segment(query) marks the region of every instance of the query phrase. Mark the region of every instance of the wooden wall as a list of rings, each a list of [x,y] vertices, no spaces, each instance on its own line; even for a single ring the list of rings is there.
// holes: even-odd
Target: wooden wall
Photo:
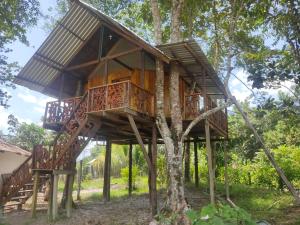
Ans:
[[[108,79],[108,84],[129,80],[133,83],[139,86],[143,86],[140,83],[140,71],[139,69],[135,69],[132,71],[124,69],[125,70],[119,70],[109,73],[108,76],[107,81]],[[144,88],[155,95],[155,71],[149,70],[145,70],[144,83]],[[164,94],[165,108],[165,112],[167,117],[170,117],[170,108],[169,85],[169,76],[167,73],[165,76],[164,88],[165,96]],[[84,87],[85,91],[89,88],[95,87],[98,86],[105,85],[106,82],[104,80],[104,75],[96,75],[86,83]],[[186,83],[181,77],[180,79],[179,87],[181,106],[182,104],[182,111],[183,109],[184,97],[187,92],[189,91],[185,89],[188,87]]]

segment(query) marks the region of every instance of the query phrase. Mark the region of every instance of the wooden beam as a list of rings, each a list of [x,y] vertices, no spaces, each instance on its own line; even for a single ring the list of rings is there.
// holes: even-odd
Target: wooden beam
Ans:
[[[132,149],[133,151],[132,146],[133,148],[132,143],[130,143],[129,146],[129,169],[128,184],[128,192],[129,196],[131,196],[133,187],[132,184]]]
[[[198,187],[199,187],[199,180],[198,165],[198,153],[197,144],[197,140],[194,140],[194,168],[195,174],[194,172],[195,180],[195,186]]]
[[[58,180],[59,176],[58,174],[54,174],[56,175],[52,175],[54,176],[53,185],[52,203],[52,220],[56,220],[58,211],[57,197],[58,191]]]
[[[123,56],[136,52],[142,50],[142,49],[138,47],[139,48],[134,48],[123,52],[117,53],[110,55],[107,56],[102,59],[113,59]]]
[[[144,85],[145,73],[145,54],[143,50],[141,50],[140,53],[140,70],[141,68],[140,73],[140,85],[143,89],[145,85],[145,83]]]
[[[31,216],[32,218],[36,218],[36,212],[37,200],[39,185],[39,178],[40,174],[39,171],[35,171],[34,174],[34,179],[33,194],[32,199],[31,212]]]
[[[144,144],[141,136],[138,130],[135,122],[132,116],[133,115],[128,114],[127,116],[133,131],[134,131],[134,133],[138,142],[141,147],[143,153],[149,169],[150,169],[152,175],[153,174],[154,176],[154,172],[153,170],[151,161],[148,155]]]
[[[103,52],[103,48],[104,32],[104,26],[101,26],[100,29],[99,44],[98,59],[98,61],[100,61],[102,57]]]
[[[191,54],[196,60],[198,63],[199,64],[203,67],[205,71],[209,73],[211,71],[208,71],[199,58],[194,52],[192,48],[186,43],[185,42],[184,46]],[[226,94],[225,88],[224,87],[218,79],[215,74],[211,74],[211,76],[213,79],[216,85],[220,90],[222,92],[225,94]]]
[[[157,197],[157,188],[156,184],[157,178],[157,130],[155,124],[152,129],[151,148],[151,159],[153,174],[150,173],[151,179],[150,178],[151,196],[151,211],[153,218],[157,213],[158,208]]]
[[[130,71],[133,71],[134,69],[126,64],[120,60],[116,58],[114,59],[113,60],[122,66]]]
[[[98,70],[104,65],[104,62],[103,57],[100,61],[100,62],[96,67],[90,74],[88,77],[88,79],[89,79],[96,75]],[[119,39],[111,48],[108,52],[106,56],[107,56],[111,55],[114,50],[121,44],[121,40]]]
[[[190,182],[190,141],[189,138],[185,144],[185,148],[184,161],[184,168],[185,182]]]
[[[209,123],[206,119],[205,124],[206,142],[207,156],[208,164],[209,180],[210,198],[211,204],[215,205],[215,197],[214,178],[212,160],[212,151],[210,139],[210,132]]]
[[[69,71],[70,71],[83,68],[96,64],[97,64],[101,61],[97,60],[92,60],[87,62],[86,62],[76,65],[75,65],[68,67],[64,70]]]
[[[108,84],[108,59],[104,59],[104,83],[107,84]]]
[[[104,177],[103,194],[103,199],[106,201],[110,201],[110,179],[111,161],[111,144],[110,140],[107,140],[106,143],[105,163],[104,168]]]
[[[67,198],[66,209],[67,213],[67,217],[70,218],[71,216],[72,207],[73,199],[72,197],[73,189],[74,176],[75,175],[72,174],[68,175],[68,181]]]
[[[48,216],[48,220],[51,221],[52,221],[53,215],[52,216],[53,200],[53,185],[54,179],[52,173],[50,176],[50,187],[48,199],[48,210],[47,212]]]
[[[82,199],[80,197],[81,186],[82,176],[82,172],[83,160],[80,160],[79,167],[79,169],[77,177],[77,200],[78,200]]]

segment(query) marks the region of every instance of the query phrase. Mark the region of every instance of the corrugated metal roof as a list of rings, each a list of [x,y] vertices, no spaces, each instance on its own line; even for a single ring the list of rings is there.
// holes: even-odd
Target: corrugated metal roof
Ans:
[[[73,4],[62,20],[58,23],[44,42],[23,68],[15,79],[15,83],[43,93],[43,91],[48,85],[61,74],[61,72],[76,55],[84,43],[97,29],[100,25],[100,21],[91,14],[89,10],[77,4]]]
[[[192,80],[196,81],[198,85],[203,87],[206,86],[208,93],[220,94],[224,94],[226,93],[223,85],[220,79],[215,71],[209,62],[198,43],[194,40],[185,41],[176,43],[167,44],[156,46],[161,50],[170,58],[174,60],[178,61],[185,70],[187,80],[192,81]],[[203,77],[206,77],[204,82]]]
[[[96,31],[102,23],[126,39],[129,39],[143,47],[148,52],[168,62],[172,58],[180,61],[183,66],[194,76],[199,84],[201,83],[201,76],[205,70],[213,79],[208,79],[206,84],[211,83],[211,91],[223,93],[223,85],[205,56],[197,42],[193,40],[189,41],[158,46],[157,48],[148,43],[130,30],[113,19],[100,12],[94,8],[83,2],[79,1],[75,4],[72,4],[71,8],[57,25],[37,51],[23,68],[15,79],[15,83],[46,94],[45,90],[52,81],[56,80],[71,61],[85,44],[85,43]],[[191,79],[189,76],[187,79]]]

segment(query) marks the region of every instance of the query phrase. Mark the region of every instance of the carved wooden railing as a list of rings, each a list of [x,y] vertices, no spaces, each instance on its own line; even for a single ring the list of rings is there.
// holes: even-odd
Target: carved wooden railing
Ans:
[[[228,133],[227,128],[227,119],[226,110],[225,112],[221,110],[217,112],[208,117],[209,122],[216,128],[220,130],[221,131],[226,134]],[[209,110],[218,106],[209,96],[207,96],[206,101],[207,106],[207,110]]]
[[[52,147],[52,151],[48,150],[41,145],[35,147],[32,155],[17,169],[6,179],[3,186],[1,195],[2,199],[1,203],[9,201],[9,199],[17,194],[19,190],[32,180],[32,169],[70,169],[77,157],[90,140],[90,139],[94,137],[96,132],[100,126],[99,121],[95,121],[86,115],[87,110],[88,96],[86,93],[77,104],[76,106],[72,106],[74,110],[70,113],[66,114],[64,124],[55,139]]]
[[[89,105],[88,112],[95,112],[114,109],[115,110],[123,108],[128,108],[140,113],[151,116],[155,115],[154,114],[154,98],[153,94],[142,88],[134,84],[129,81],[123,81],[125,82],[120,82],[112,84],[100,86],[89,89]]]
[[[90,138],[84,137],[83,133],[87,134],[87,132],[91,129],[93,125],[87,124],[87,120],[88,122],[86,111],[87,113],[88,96],[89,95],[85,94],[74,108],[73,112],[71,113],[61,129],[61,130],[54,140],[52,160],[52,164],[51,169],[65,169],[70,168],[71,163],[75,160],[78,153],[85,147],[88,142]]]
[[[35,169],[35,165],[40,165],[48,161],[50,156],[48,151],[44,148],[36,147],[33,151],[32,155],[29,157],[15,170],[13,172],[4,182],[2,187],[2,191],[1,195],[2,199],[2,203],[9,201],[11,197],[15,196],[18,192],[20,190],[28,183],[30,183],[32,179],[32,169]]]
[[[192,120],[203,113],[204,112],[212,109],[218,106],[217,105],[209,96],[204,97],[199,93],[195,93],[190,95],[185,96],[184,109],[184,118],[187,120]],[[227,116],[225,112],[223,111],[219,111],[215,113],[208,117],[209,122],[215,127],[225,134],[227,134]]]
[[[185,101],[184,106],[185,104],[184,111],[184,118],[187,120],[192,120],[201,114],[205,111],[204,100],[203,96],[199,93],[195,93],[190,95],[185,96]]]
[[[77,104],[80,102],[81,98],[82,97],[76,97],[72,98],[65,99],[49,102],[46,104],[46,108],[44,118],[44,123],[62,123],[66,121],[70,116],[74,110]]]

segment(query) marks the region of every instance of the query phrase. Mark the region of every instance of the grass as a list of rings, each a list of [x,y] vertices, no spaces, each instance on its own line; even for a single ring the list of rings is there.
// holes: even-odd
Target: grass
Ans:
[[[286,214],[286,210],[290,208],[293,203],[293,199],[289,193],[285,193],[270,189],[259,187],[255,187],[244,185],[235,184],[230,187],[230,192],[231,198],[236,205],[244,209],[252,215],[254,219],[265,219],[272,222],[282,221]],[[88,192],[84,190],[98,189],[102,190],[103,186],[103,178],[98,178],[100,179],[86,180],[82,182],[82,189],[81,198],[83,202],[96,201],[102,198],[102,191],[96,192]],[[127,198],[128,196],[127,181],[121,178],[117,178],[111,177],[111,199],[122,198]],[[144,176],[142,177],[137,177],[135,188],[132,194],[137,195],[148,193],[148,178]],[[187,185],[187,189],[192,191],[197,195],[203,195],[203,190],[207,191],[208,187],[206,183],[200,183],[200,189],[194,188],[194,184],[190,183]],[[224,188],[224,184],[217,184],[217,195],[224,197],[225,195]],[[300,224],[300,215],[294,218],[292,224]],[[59,185],[59,190],[62,191],[64,183],[60,180]],[[74,191],[77,187],[76,181],[74,185]],[[158,187],[159,190],[162,187]]]

